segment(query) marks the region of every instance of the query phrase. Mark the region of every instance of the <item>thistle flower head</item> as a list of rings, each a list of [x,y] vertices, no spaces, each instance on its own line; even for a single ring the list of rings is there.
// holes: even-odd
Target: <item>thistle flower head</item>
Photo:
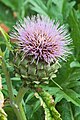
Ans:
[[[56,25],[54,20],[51,20],[47,17],[36,15],[38,16],[33,16],[32,18],[26,17],[28,18],[24,18],[24,22],[22,23],[20,22],[16,24],[17,25],[13,27],[16,29],[12,32],[11,37],[13,39],[17,39],[18,43],[19,46],[21,50],[25,55],[25,56],[29,57],[27,56],[32,56],[33,60],[36,60],[37,62],[41,60],[46,61],[44,62],[50,63],[55,61],[61,58],[61,59],[65,59],[68,55],[69,53],[70,55],[70,50],[68,46],[69,44],[70,46],[71,40],[67,30],[65,28],[63,24],[60,28],[60,24],[58,23],[56,23]]]

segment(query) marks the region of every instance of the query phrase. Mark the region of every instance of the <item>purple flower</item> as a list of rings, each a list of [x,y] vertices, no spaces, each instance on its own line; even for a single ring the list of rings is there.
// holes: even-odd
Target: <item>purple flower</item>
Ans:
[[[69,35],[67,30],[66,30],[64,25],[62,25],[61,28],[59,23],[56,23],[56,25],[54,20],[51,20],[47,17],[36,15],[38,16],[34,16],[30,19],[29,17],[25,18],[24,17],[24,21],[22,24],[21,22],[17,23],[15,27],[14,26],[15,30],[12,32],[11,37],[13,39],[17,39],[18,43],[19,46],[21,50],[25,55],[25,56],[29,57],[27,56],[32,56],[33,60],[32,58],[33,62],[35,59],[38,63],[41,60],[46,61],[44,62],[50,63],[55,61],[61,58],[62,59],[66,59],[67,55],[71,53],[70,50],[69,46],[71,42],[70,35]]]

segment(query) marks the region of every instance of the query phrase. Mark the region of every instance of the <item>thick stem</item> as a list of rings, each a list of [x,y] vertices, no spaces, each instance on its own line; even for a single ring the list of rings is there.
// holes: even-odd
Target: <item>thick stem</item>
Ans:
[[[15,100],[17,104],[21,103],[22,100],[27,90],[25,87],[21,87],[19,90],[18,95],[17,95]]]
[[[23,117],[23,120],[27,120],[27,119],[24,112],[21,102],[19,105],[20,114],[21,113]]]
[[[19,89],[18,95],[16,97],[15,101],[19,108],[21,115],[22,113],[23,119],[24,120],[26,120],[27,119],[24,112],[23,108],[21,103],[24,96],[27,90],[26,88],[22,87]]]
[[[12,105],[12,107],[16,115],[18,120],[25,120],[27,119],[23,119],[22,113],[19,112],[21,112],[19,108],[19,105],[18,107],[15,103],[15,105]]]
[[[10,100],[11,104],[15,103],[14,102],[14,97],[12,87],[12,83],[10,79],[10,75],[7,69],[6,63],[4,59],[2,59],[2,68],[5,75],[7,86]]]
[[[23,115],[25,115],[22,107],[21,106],[21,102],[19,106],[17,106],[19,105],[15,103],[14,96],[12,88],[12,83],[10,79],[10,75],[7,69],[6,63],[4,59],[2,59],[2,68],[5,75],[7,86],[9,94],[9,98],[10,98],[11,105],[16,115],[18,120],[26,120],[26,117]]]

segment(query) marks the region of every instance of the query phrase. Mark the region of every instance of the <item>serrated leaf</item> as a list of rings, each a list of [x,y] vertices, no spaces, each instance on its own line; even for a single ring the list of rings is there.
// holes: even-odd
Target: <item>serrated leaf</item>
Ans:
[[[69,17],[68,18],[68,22],[70,26],[71,30],[71,37],[72,37],[75,48],[75,57],[78,58],[78,55],[80,51],[79,49],[80,47],[80,30],[79,26],[80,24],[76,14],[76,11],[73,9],[70,13]]]
[[[36,98],[38,98],[40,100],[41,104],[43,107],[45,111],[45,120],[62,120],[60,117],[60,115],[57,110],[56,110],[54,105],[54,101],[51,95],[48,93],[44,91],[40,92],[39,94],[37,93],[35,93]]]
[[[62,118],[62,120],[75,120],[73,110],[70,103],[63,99],[57,106],[58,109],[61,114]]]
[[[73,111],[74,115],[74,120],[80,120],[80,107],[74,106],[73,105],[73,109],[74,113]]]
[[[68,81],[73,81],[71,82],[76,81],[80,79],[80,69],[75,70],[71,75],[70,73],[70,76],[68,77]]]
[[[61,1],[57,0],[52,0],[54,4],[56,4],[60,12],[61,14],[62,12],[63,4],[64,0],[59,0]]]
[[[79,106],[80,108],[80,98],[79,100],[80,95],[71,89],[64,89],[62,90],[57,87],[45,87],[44,85],[44,89],[47,90],[48,90],[48,91],[51,95],[55,95],[56,98],[54,98],[58,100],[57,102],[58,102],[63,98],[64,98],[68,101],[71,102],[77,106]],[[58,96],[58,99],[57,98]]]
[[[45,5],[42,0],[37,1],[37,0],[34,0],[35,1],[31,0],[28,2],[31,3],[33,6],[31,6],[31,9],[37,12],[37,13],[43,14],[43,15],[49,15],[47,14],[47,7]],[[33,7],[34,6],[34,7]]]
[[[75,71],[70,71],[70,72],[67,76],[67,78],[65,73],[64,80],[62,76],[62,83],[58,83],[60,84],[61,87],[62,85],[62,89],[63,88],[67,87],[65,88],[71,88],[80,86],[80,80],[79,82],[80,78],[80,69],[79,68],[77,69],[73,70]],[[68,72],[67,69],[66,72]],[[58,77],[58,79],[59,79],[59,78]],[[61,78],[60,77],[60,79],[61,79]]]
[[[69,2],[66,0],[64,0],[63,3],[62,10],[63,18],[66,20],[68,17],[71,11],[76,3],[75,1],[71,1]]]

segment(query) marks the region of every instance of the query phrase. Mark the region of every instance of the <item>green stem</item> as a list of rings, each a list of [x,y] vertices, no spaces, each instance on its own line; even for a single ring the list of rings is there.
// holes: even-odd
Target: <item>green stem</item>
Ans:
[[[22,114],[23,118],[23,120],[26,120],[27,119],[24,112],[23,108],[21,103],[24,96],[27,90],[27,89],[23,87],[22,86],[19,90],[18,94],[15,100],[17,105],[19,106],[20,113]]]
[[[52,79],[52,82],[62,90],[64,89],[57,83]]]
[[[9,97],[12,105],[14,102],[14,97],[12,87],[12,82],[11,82],[9,73],[7,69],[6,63],[4,59],[2,59],[2,68],[5,75],[7,85],[9,94]]]
[[[27,119],[23,119],[22,113],[20,113],[19,105],[18,107],[15,103],[15,105],[12,105],[12,107],[16,115],[18,120],[25,120]]]
[[[21,87],[19,90],[17,97],[16,95],[16,100],[15,100],[17,104],[21,103],[22,100],[27,90],[25,87]]]
[[[20,114],[21,113],[23,117],[23,120],[27,120],[27,119],[24,112],[21,102],[19,105]]]
[[[10,79],[10,75],[7,68],[6,63],[4,59],[2,59],[2,68],[5,75],[7,85],[9,94],[9,98],[10,98],[11,105],[16,115],[18,120],[26,120],[26,118],[22,107],[21,106],[21,102],[18,107],[18,104],[15,103],[14,96],[12,88],[12,83]],[[20,95],[19,94],[19,96],[20,96]],[[22,98],[21,97],[21,99],[22,99]]]
[[[68,102],[69,106],[69,110],[71,114],[71,120],[74,120],[73,112],[72,111],[71,104],[69,103]]]

